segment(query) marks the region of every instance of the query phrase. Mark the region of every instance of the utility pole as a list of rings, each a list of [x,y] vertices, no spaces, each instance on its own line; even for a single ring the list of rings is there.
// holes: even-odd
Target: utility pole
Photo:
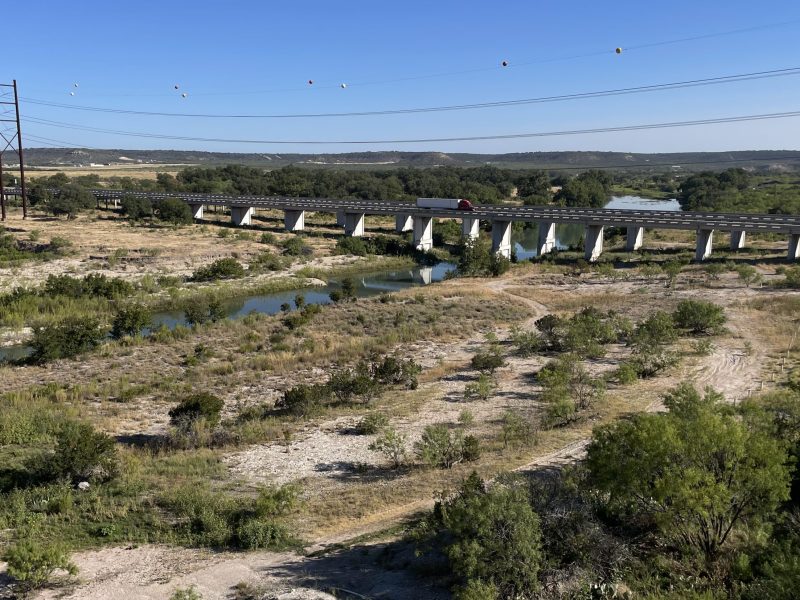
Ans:
[[[5,131],[0,131],[0,144],[5,143],[0,152],[0,163],[2,163],[4,152],[9,149],[17,154],[19,158],[20,180],[20,186],[23,210],[23,218],[27,218],[27,201],[23,147],[21,132],[21,124],[17,83],[15,78],[11,84],[0,83],[0,88],[11,88],[13,92],[13,102],[6,100],[10,93],[9,89],[0,94],[0,105],[14,106],[15,119],[5,118],[9,111],[0,112],[0,122],[12,123],[17,127],[13,135],[7,136]],[[0,199],[2,203],[2,220],[6,219],[5,202],[5,193],[0,190]],[[0,174],[0,186],[2,188],[1,178]],[[0,173],[3,169],[0,164]]]

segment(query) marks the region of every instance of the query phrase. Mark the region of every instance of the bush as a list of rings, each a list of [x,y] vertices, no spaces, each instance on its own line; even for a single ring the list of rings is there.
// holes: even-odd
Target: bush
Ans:
[[[464,401],[470,401],[479,399],[482,400],[488,400],[495,385],[491,376],[485,373],[481,373],[476,381],[465,385],[464,392]]]
[[[30,538],[24,538],[8,548],[4,553],[2,559],[7,562],[7,573],[15,579],[24,592],[30,591],[41,587],[46,584],[56,569],[64,569],[71,575],[76,575],[78,571],[77,567],[70,561],[68,553],[60,544],[45,544]]]
[[[245,272],[243,265],[238,262],[235,258],[227,257],[215,261],[209,265],[198,269],[192,274],[192,280],[198,282],[240,278],[244,276]]]
[[[285,410],[291,414],[304,417],[307,417],[319,411],[323,405],[330,397],[330,392],[327,386],[323,385],[310,385],[302,384],[284,391],[283,397],[276,402],[276,408]]]
[[[505,362],[499,348],[496,344],[492,344],[488,349],[476,353],[471,360],[471,364],[472,368],[485,373],[493,374],[496,369],[504,366]]]
[[[167,222],[174,225],[187,225],[193,223],[193,217],[192,212],[188,204],[181,200],[176,198],[167,198],[156,202],[155,209],[160,220]]]
[[[120,309],[115,316],[113,320],[111,334],[115,339],[119,339],[125,336],[139,336],[142,330],[151,326],[151,314],[148,308],[142,305],[136,304]]]
[[[683,300],[678,305],[676,310],[673,314],[673,318],[677,326],[686,329],[695,334],[707,334],[717,332],[725,322],[726,318],[722,307],[713,303],[705,301],[687,300]]]
[[[153,207],[151,202],[148,198],[135,196],[124,196],[121,201],[121,212],[133,221],[136,221],[151,217],[153,212]]]
[[[263,244],[276,244],[276,239],[274,234],[267,232],[261,234],[259,242]]]
[[[334,250],[335,254],[347,254],[359,256],[366,256],[368,253],[367,245],[363,239],[359,237],[352,237],[346,236],[338,239]]]
[[[169,600],[202,600],[202,595],[198,592],[196,590],[193,585],[188,588],[177,588],[170,597]]]
[[[62,358],[68,358],[91,350],[98,346],[106,336],[106,330],[102,329],[98,320],[92,317],[85,317],[71,316],[57,323],[39,324],[33,326],[33,337],[30,344],[33,349],[32,358],[38,362],[45,362]]]
[[[421,438],[414,446],[417,456],[427,465],[440,468],[450,468],[461,462],[475,460],[479,457],[479,448],[477,439],[470,435],[465,438],[461,430],[451,431],[445,424],[434,424],[426,427]]]
[[[184,308],[184,317],[187,323],[192,326],[199,325],[210,321],[216,322],[226,317],[226,309],[221,300],[215,297],[194,299],[188,302]]]
[[[48,204],[48,208],[53,215],[66,215],[70,218],[74,218],[81,210],[93,208],[96,204],[94,196],[82,187],[75,185],[68,185],[60,189],[55,196],[51,198]]]
[[[380,437],[370,444],[369,449],[381,453],[392,462],[392,467],[396,469],[403,465],[407,453],[406,446],[406,437],[398,432],[393,428],[386,428]]]
[[[117,472],[117,457],[114,439],[104,433],[95,431],[91,425],[74,421],[65,421],[56,433],[56,445],[53,453],[42,460],[38,459],[29,466],[41,479],[49,481],[67,479],[74,483],[91,480],[105,481],[114,477]]]
[[[309,257],[313,255],[313,249],[305,243],[301,237],[297,236],[289,237],[281,243],[284,255],[291,256]]]
[[[456,594],[457,599],[488,600],[492,598],[532,598],[538,589],[538,572],[542,558],[540,521],[532,509],[526,493],[517,486],[494,485],[490,491],[474,472],[463,484],[457,495],[436,505],[434,514],[447,542],[445,550],[453,573],[461,577],[464,585]]]
[[[171,420],[171,424],[178,427],[184,427],[188,424],[202,419],[212,426],[216,425],[219,422],[222,409],[225,406],[223,400],[211,394],[203,392],[191,395],[183,399],[179,404],[169,411],[169,415]]]
[[[389,425],[389,419],[385,414],[378,412],[374,412],[363,417],[356,426],[355,429],[356,433],[360,435],[371,435],[376,434]]]
[[[502,424],[502,432],[504,447],[520,444],[535,444],[537,441],[532,423],[517,413],[509,411],[503,415]]]
[[[515,353],[522,357],[529,357],[539,352],[544,349],[545,345],[544,341],[540,335],[535,331],[525,332],[516,327],[512,329],[512,344],[515,348]]]

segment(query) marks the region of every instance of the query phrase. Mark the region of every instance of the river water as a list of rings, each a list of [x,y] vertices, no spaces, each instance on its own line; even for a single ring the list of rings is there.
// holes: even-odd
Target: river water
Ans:
[[[357,297],[367,297],[442,281],[449,272],[455,269],[455,264],[443,262],[431,267],[416,266],[408,269],[397,269],[365,274],[353,277]],[[239,319],[251,313],[278,314],[284,304],[288,304],[292,310],[296,309],[295,298],[299,293],[308,304],[330,304],[330,293],[340,288],[339,281],[333,281],[327,285],[311,288],[305,288],[252,296],[245,296],[227,301],[224,306],[226,318]],[[632,196],[612,197],[606,208],[638,210],[644,209],[657,210],[681,210],[676,200],[653,200]],[[537,226],[533,225],[513,232],[512,237],[518,260],[525,260],[535,256],[538,236]],[[583,228],[578,225],[556,225],[556,247],[563,249],[577,244],[583,235]],[[179,325],[187,325],[183,311],[166,311],[153,314],[153,327],[159,329],[162,325],[172,329]],[[26,345],[16,345],[0,348],[0,362],[18,360],[30,356],[31,348]]]

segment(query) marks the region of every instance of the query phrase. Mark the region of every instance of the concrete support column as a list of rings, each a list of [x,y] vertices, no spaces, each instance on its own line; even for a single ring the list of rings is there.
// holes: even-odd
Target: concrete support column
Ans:
[[[462,236],[466,239],[477,240],[479,236],[479,229],[480,223],[479,219],[471,218],[467,217],[462,219]]]
[[[492,222],[492,252],[510,259],[512,246],[511,239],[512,221],[504,221],[496,220]]]
[[[251,218],[255,211],[254,207],[243,207],[231,206],[231,219],[233,224],[238,226],[249,225],[251,224]]]
[[[730,247],[731,251],[736,251],[744,248],[745,244],[746,232],[743,230],[735,230],[731,231],[730,238]]]
[[[292,232],[304,230],[304,223],[305,211],[301,210],[284,210],[284,219],[285,229]]]
[[[204,204],[190,204],[189,206],[193,216],[194,220],[199,220],[203,219],[204,208]]]
[[[364,230],[365,214],[361,213],[346,213],[345,217],[345,235],[353,237],[360,237],[364,235]]]
[[[345,227],[346,223],[346,215],[345,211],[337,211],[336,214],[336,225],[339,227]]]
[[[641,248],[643,244],[644,227],[634,226],[628,226],[627,229],[626,250],[629,252],[635,251]]]
[[[432,224],[433,219],[429,217],[417,216],[413,216],[413,241],[414,247],[418,250],[427,251],[433,248]]]
[[[696,255],[695,257],[697,261],[702,261],[709,257],[712,253],[713,235],[714,229],[698,229],[697,234]]]
[[[556,242],[555,231],[555,223],[549,222],[538,222],[538,232],[537,255],[540,256],[549,253],[555,249]]]
[[[413,218],[411,215],[399,214],[396,217],[396,232],[401,233],[414,230]]]
[[[788,256],[789,260],[796,260],[800,259],[800,233],[792,233],[790,235]]]
[[[587,225],[585,228],[585,259],[590,262],[595,262],[599,258],[603,251],[604,233],[604,227],[600,225]]]

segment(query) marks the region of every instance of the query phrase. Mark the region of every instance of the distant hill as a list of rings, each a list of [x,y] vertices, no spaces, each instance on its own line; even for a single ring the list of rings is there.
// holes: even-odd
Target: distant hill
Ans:
[[[717,170],[735,166],[766,171],[800,171],[800,151],[745,151],[723,152],[659,153],[650,154],[636,153],[580,151],[483,154],[429,152],[361,152],[334,154],[300,154],[234,153],[163,150],[72,149],[64,148],[27,148],[25,163],[32,167],[88,167],[96,165],[139,165],[144,166],[181,165],[219,166],[229,164],[239,164],[267,168],[277,168],[291,164],[317,168],[362,169],[386,169],[390,168],[452,166],[466,167],[492,165],[503,168],[539,168],[551,170],[577,170],[591,168],[612,168],[622,170],[653,171],[682,171]]]

